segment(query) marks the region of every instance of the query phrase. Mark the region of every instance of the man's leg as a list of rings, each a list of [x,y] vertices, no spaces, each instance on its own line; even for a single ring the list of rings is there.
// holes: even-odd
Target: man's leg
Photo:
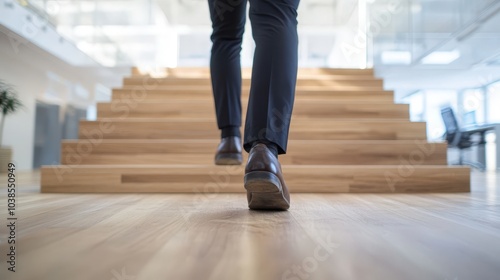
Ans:
[[[211,37],[213,43],[211,53],[210,68],[212,84],[216,113],[218,127],[221,131],[221,142],[218,147],[215,158],[215,164],[222,165],[241,164],[242,160],[241,151],[241,137],[240,133],[241,119],[241,74],[240,55],[246,17],[246,0],[208,0],[213,31]]]
[[[239,136],[239,129],[241,125],[241,72],[240,55],[246,17],[246,1],[242,0],[208,0],[213,31],[211,37],[213,43],[211,51],[210,68],[213,92],[215,104],[218,128],[222,130],[222,137],[231,136]]]
[[[249,153],[249,157],[245,170],[244,184],[247,191],[248,204],[251,209],[264,210],[287,210],[290,205],[290,196],[282,174],[281,166],[277,158],[277,154],[282,154],[286,152],[290,122],[293,107],[297,74],[298,48],[297,23],[296,17],[299,0],[250,0],[250,17],[253,35],[256,45],[253,68],[251,88],[246,120],[244,147]]]
[[[275,143],[279,155],[286,152],[290,120],[293,107],[297,74],[298,52],[297,19],[297,11],[299,0],[250,0],[250,17],[253,35],[256,45],[253,67],[250,96],[246,120],[244,146],[245,150],[249,151],[256,142],[266,142]]]

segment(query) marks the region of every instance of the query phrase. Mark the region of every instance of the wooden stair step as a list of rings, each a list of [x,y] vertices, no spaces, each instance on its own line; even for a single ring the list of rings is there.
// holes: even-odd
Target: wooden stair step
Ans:
[[[124,87],[112,90],[112,103],[98,103],[98,121],[80,121],[79,140],[62,141],[61,165],[42,166],[42,192],[146,193],[151,192],[180,193],[196,193],[245,192],[243,185],[244,166],[217,166],[213,164],[214,154],[221,134],[216,126],[209,68],[182,67],[163,70],[165,77],[157,79],[134,68],[131,78],[124,78]],[[373,69],[299,68],[296,95],[289,137],[288,154],[280,156],[286,181],[292,192],[312,192],[376,193],[385,192],[407,193],[416,192],[470,192],[470,169],[466,167],[446,166],[447,143],[430,143],[426,141],[426,124],[422,122],[410,122],[408,105],[394,104],[394,92],[383,90],[383,80],[375,78]],[[249,92],[251,69],[243,68],[242,107],[246,109]],[[273,116],[279,119],[279,111]]]
[[[73,193],[78,192],[131,193],[148,193],[152,192],[177,193],[199,193],[244,192],[243,183],[244,166],[182,165],[130,165],[126,166],[110,165],[79,165],[73,166],[56,165],[41,167],[41,191],[45,193],[54,192]],[[410,192],[470,192],[470,169],[466,167],[428,166],[412,166],[406,167],[398,165],[373,166],[369,165],[357,166],[307,166],[283,165],[283,170],[286,182],[291,192],[358,193],[368,193],[391,192],[403,193]]]
[[[408,164],[431,165],[447,165],[447,143],[430,143],[424,140],[360,140],[356,141],[350,140],[290,140],[288,146],[288,154],[280,156],[280,162],[284,164],[307,165],[387,165]],[[106,165],[130,164],[134,165],[169,164],[213,164],[214,154],[220,140],[118,140],[106,139],[95,145],[88,140],[66,140],[62,142],[61,164],[76,165]],[[243,152],[245,162],[248,153]]]
[[[215,118],[215,110],[213,102],[209,102],[202,100],[148,100],[131,104],[130,102],[122,100],[115,101],[108,103],[97,103],[97,114],[98,118],[114,118],[118,117],[125,118]],[[343,102],[337,102],[329,100],[299,100],[294,104],[293,115],[294,119],[299,118],[382,118],[409,120],[409,105],[405,104],[397,104],[386,102],[353,102],[349,103]],[[242,100],[242,115],[246,116],[247,100]]]
[[[305,119],[298,119],[291,122],[289,140],[411,140],[426,139],[426,124],[422,122],[413,122],[387,119],[382,120],[372,119],[316,119],[312,121]],[[79,134],[79,139],[217,139],[221,136],[214,120],[202,119],[127,119],[121,118],[119,119],[102,119],[95,121],[80,121]]]
[[[364,93],[369,92],[373,94],[377,94],[383,92],[388,92],[383,89],[383,87],[368,87],[356,85],[351,85],[347,86],[304,86],[296,87],[295,91],[297,95],[308,94],[335,94],[338,92],[349,92],[352,94],[356,94],[360,92]],[[166,86],[160,85],[139,85],[133,86],[125,86],[113,89],[113,90],[118,90],[132,92],[144,91],[149,93],[154,91],[163,92],[179,93],[194,92],[202,94],[212,93],[212,88],[209,86],[183,85],[170,85]],[[242,94],[249,94],[251,88],[245,85],[242,89]]]
[[[188,90],[184,89],[174,90],[150,89],[139,88],[133,89],[128,88],[126,89],[112,89],[112,100],[130,100],[133,102],[137,102],[145,100],[157,100],[165,99],[169,100],[176,99],[188,99],[192,100],[196,99],[209,100],[213,100],[213,96],[211,90]],[[312,91],[297,91],[295,96],[296,100],[305,99],[326,99],[338,101],[343,100],[347,101],[354,100],[369,102],[374,101],[394,101],[394,93],[391,91],[378,90],[372,91],[359,91],[316,90]],[[242,92],[242,99],[248,99],[248,92]]]
[[[374,69],[346,69],[324,68],[299,68],[297,72],[299,78],[302,76],[318,76],[323,75],[327,76],[336,75],[340,75],[353,76],[357,75],[366,76],[374,76]],[[179,67],[175,68],[154,69],[158,72],[165,72],[169,76],[199,76],[201,75],[206,76],[210,76],[210,68],[206,67],[203,68],[199,67]],[[242,76],[251,76],[252,68],[242,68]],[[145,75],[137,68],[132,68],[132,75]]]
[[[383,80],[368,76],[334,76],[330,77],[320,76],[319,77],[298,79],[296,83],[297,87],[318,86],[324,87],[347,86],[353,86],[376,87],[383,88]],[[210,78],[183,78],[175,77],[155,78],[147,76],[143,77],[135,77],[130,77],[124,78],[123,83],[124,87],[135,86],[202,86],[211,87],[212,86]],[[252,79],[246,78],[241,80],[244,87],[249,87]]]

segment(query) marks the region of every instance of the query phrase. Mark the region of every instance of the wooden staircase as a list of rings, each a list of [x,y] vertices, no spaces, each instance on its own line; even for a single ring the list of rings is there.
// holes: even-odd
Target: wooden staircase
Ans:
[[[42,166],[41,192],[168,192],[203,193],[244,192],[243,184],[244,166],[214,166],[213,159],[220,135],[216,122],[208,69],[204,68],[166,69],[167,77],[155,78],[140,73],[134,68],[132,76],[124,79],[124,87],[113,90],[111,103],[97,103],[98,121],[80,121],[79,140],[65,140],[62,144],[61,165]],[[470,192],[470,171],[468,167],[447,166],[446,143],[430,143],[426,141],[425,123],[409,121],[409,105],[394,104],[393,92],[383,90],[383,81],[374,77],[373,70],[302,68],[299,73],[287,155],[280,156],[286,181],[293,192]],[[242,104],[245,116],[250,80],[250,69],[244,69]]]

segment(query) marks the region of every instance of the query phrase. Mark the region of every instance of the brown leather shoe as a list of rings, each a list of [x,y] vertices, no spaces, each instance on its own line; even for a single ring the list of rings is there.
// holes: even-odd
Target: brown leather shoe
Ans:
[[[217,150],[215,157],[215,165],[240,165],[242,162],[242,154],[241,141],[240,137],[234,136],[222,138]]]
[[[290,196],[282,174],[281,166],[278,160],[266,146],[265,144],[256,144],[250,151],[248,161],[245,169],[244,184],[247,194],[248,204],[250,209],[259,210],[287,210],[290,206]]]

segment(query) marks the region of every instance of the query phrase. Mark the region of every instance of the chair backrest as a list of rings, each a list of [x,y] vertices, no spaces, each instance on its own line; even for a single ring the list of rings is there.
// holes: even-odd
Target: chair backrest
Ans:
[[[454,142],[455,138],[460,131],[458,125],[457,120],[451,107],[445,107],[441,109],[441,113],[443,121],[445,126],[446,132],[446,140],[450,143]]]

